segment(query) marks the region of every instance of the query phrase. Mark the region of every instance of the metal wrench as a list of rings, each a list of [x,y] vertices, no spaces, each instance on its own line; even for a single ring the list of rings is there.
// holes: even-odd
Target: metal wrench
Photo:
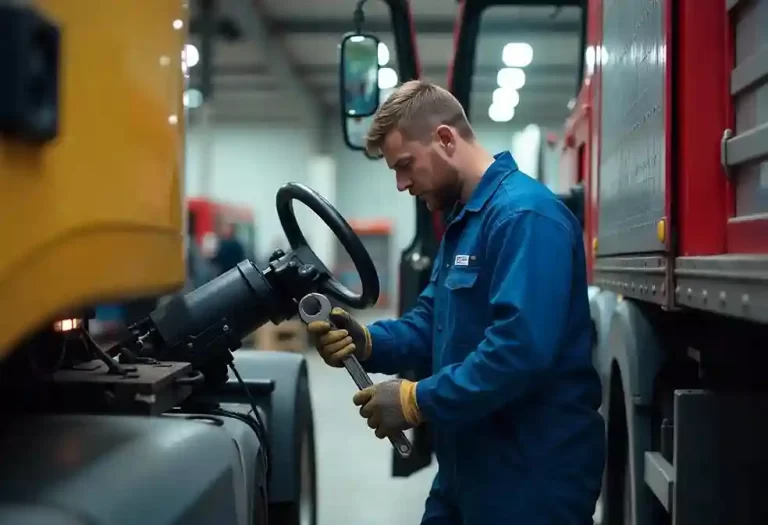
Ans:
[[[325,295],[317,293],[310,293],[303,297],[299,302],[298,309],[300,318],[307,324],[316,321],[325,321],[331,323],[330,318],[330,314],[332,307],[330,301]],[[353,353],[341,360],[350,375],[353,379],[359,390],[372,386],[374,384]],[[401,457],[405,458],[409,457],[412,451],[412,446],[406,435],[400,431],[395,437],[388,437],[393,447]]]

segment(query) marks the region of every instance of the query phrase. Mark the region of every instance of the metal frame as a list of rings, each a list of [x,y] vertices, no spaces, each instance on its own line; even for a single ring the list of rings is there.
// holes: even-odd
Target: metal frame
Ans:
[[[762,492],[768,472],[768,458],[764,444],[768,437],[768,426],[753,423],[761,420],[768,412],[768,396],[753,394],[730,394],[701,390],[678,390],[674,396],[674,433],[672,458],[667,458],[659,452],[645,451],[645,483],[670,514],[672,522],[678,525],[719,525],[725,523],[744,525],[756,525],[765,523],[768,512],[768,502]],[[716,461],[725,448],[728,453],[729,461]]]
[[[610,257],[596,259],[594,265],[595,284],[607,290],[611,290],[624,296],[634,298],[664,306],[671,306],[668,292],[670,288],[669,275],[669,258],[663,255],[652,255],[632,257]]]
[[[725,255],[705,257],[681,257],[676,260],[675,275],[676,279],[675,298],[676,304],[758,322],[768,323],[768,255]]]

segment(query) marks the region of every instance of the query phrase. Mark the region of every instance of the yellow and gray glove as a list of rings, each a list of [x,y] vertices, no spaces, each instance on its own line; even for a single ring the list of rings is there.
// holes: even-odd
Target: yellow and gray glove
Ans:
[[[377,437],[381,439],[395,436],[398,432],[418,426],[423,420],[416,401],[416,387],[417,383],[402,379],[396,379],[385,381],[364,389],[356,393],[353,398],[353,404],[361,406],[360,415],[367,419],[368,426],[374,430]]]
[[[350,314],[341,308],[337,307],[332,309],[330,316],[331,324],[324,321],[314,321],[308,324],[307,329],[311,336],[317,349],[321,356],[328,365],[339,368],[343,366],[342,359],[353,352],[359,361],[364,361],[369,358],[372,350],[371,336],[367,328],[354,319]]]

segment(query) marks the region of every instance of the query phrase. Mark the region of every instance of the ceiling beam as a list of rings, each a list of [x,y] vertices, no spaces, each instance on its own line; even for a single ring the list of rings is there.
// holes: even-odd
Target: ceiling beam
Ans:
[[[279,93],[282,86],[274,82],[226,81],[214,81],[214,91],[222,96],[252,93]],[[534,81],[526,84],[520,91],[521,94],[534,93],[541,96],[554,97],[569,97],[575,95],[572,83],[544,83]],[[473,94],[489,94],[499,87],[494,80],[490,79],[475,79],[472,90]],[[334,97],[338,97],[337,92],[338,87],[331,83],[316,86],[326,94],[330,91]]]
[[[579,22],[552,20],[530,21],[504,21],[488,19],[481,22],[481,31],[485,34],[493,33],[504,35],[514,34],[517,36],[523,34],[541,37],[541,33],[571,33],[578,34],[581,28]],[[352,20],[332,18],[334,19],[282,19],[273,21],[273,28],[277,31],[284,34],[342,34],[353,30]],[[437,34],[452,34],[454,29],[454,19],[426,20],[419,20],[414,20],[416,35]],[[366,21],[363,27],[364,31],[376,33],[387,33],[392,31],[391,22],[383,20]]]
[[[578,65],[532,65],[525,68],[527,76],[552,75],[572,76],[574,80],[578,70]],[[228,65],[226,66],[213,66],[214,75],[270,75],[270,69],[256,65]],[[338,65],[333,64],[296,67],[298,74],[304,77],[316,74],[338,74]],[[423,76],[439,81],[447,77],[448,65],[443,66],[422,65],[422,71]],[[499,69],[498,67],[476,66],[474,75],[496,75]]]
[[[290,54],[279,32],[275,30],[273,22],[262,0],[235,0],[225,3],[227,13],[239,22],[244,38],[258,47],[267,60],[267,67],[284,89],[292,95],[294,104],[300,109],[300,114],[307,116],[307,124],[317,130],[318,138],[322,134],[324,111],[321,99],[313,91],[306,78],[301,74],[294,58]],[[221,9],[226,9],[222,4]]]

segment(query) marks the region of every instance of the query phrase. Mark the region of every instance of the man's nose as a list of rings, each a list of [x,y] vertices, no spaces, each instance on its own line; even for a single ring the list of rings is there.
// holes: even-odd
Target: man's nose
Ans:
[[[402,192],[407,190],[411,186],[411,182],[406,177],[399,175],[396,176],[397,187],[398,191]]]

